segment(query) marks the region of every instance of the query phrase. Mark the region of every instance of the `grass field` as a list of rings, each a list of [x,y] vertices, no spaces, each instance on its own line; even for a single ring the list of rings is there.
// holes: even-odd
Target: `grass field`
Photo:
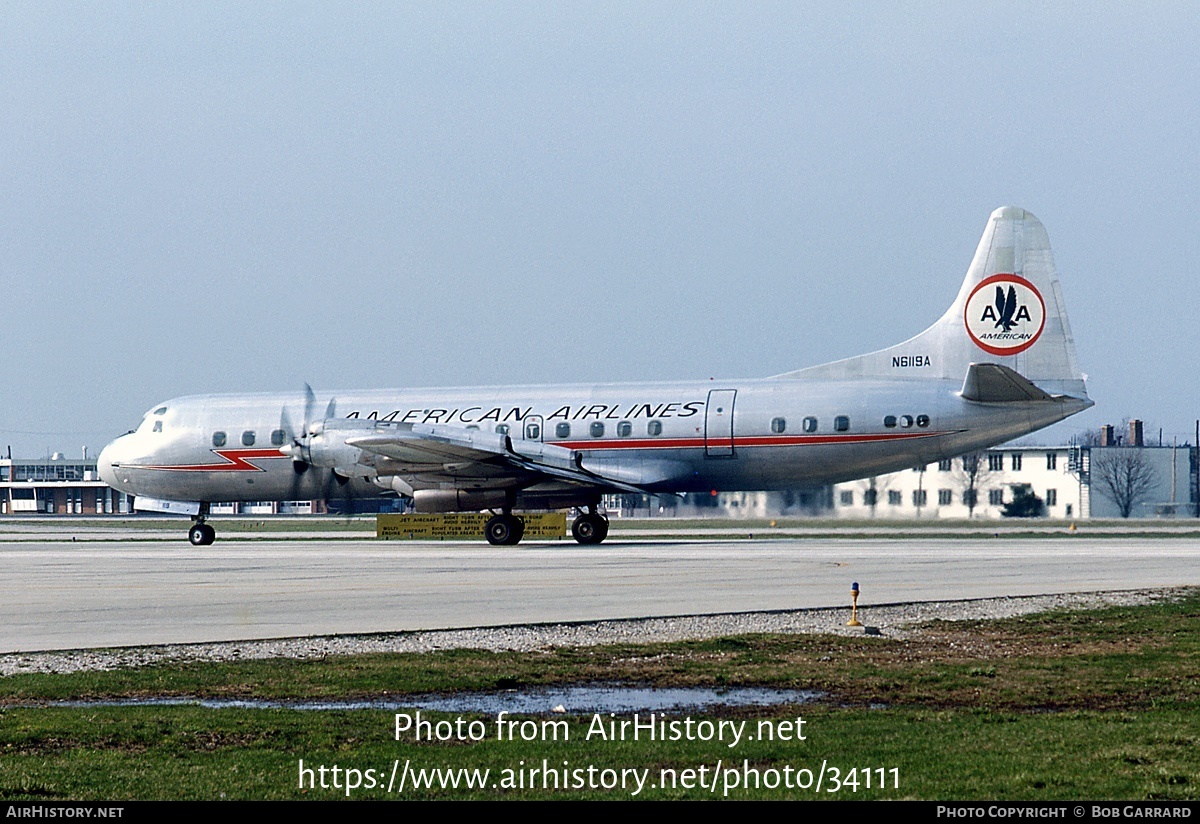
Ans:
[[[11,676],[0,680],[0,796],[7,798],[385,798],[431,798],[524,798],[721,797],[989,799],[1194,799],[1200,797],[1200,593],[1192,592],[1179,602],[985,622],[939,623],[905,640],[863,636],[742,636],[699,642],[555,649],[533,654],[472,651],[168,666],[117,672]],[[392,698],[414,693],[492,690],[581,683],[732,686],[755,685],[820,690],[821,702],[799,706],[667,713],[669,720],[745,731],[740,740],[610,740],[596,735],[592,712],[535,718],[558,723],[559,740],[498,740],[495,716],[462,716],[463,722],[481,721],[482,740],[416,741],[410,732],[396,736],[394,713],[379,710],[209,709],[194,706],[66,707],[46,702],[175,696],[294,699]],[[459,781],[458,789],[440,787],[428,768],[490,772],[438,774]],[[799,716],[805,740],[760,740],[768,729],[795,739]],[[459,716],[425,712],[425,720],[456,722]],[[394,770],[407,779],[403,793],[395,786]],[[478,777],[484,786],[468,789],[462,783]],[[632,720],[627,713],[600,722]],[[412,787],[428,777],[433,787]]]

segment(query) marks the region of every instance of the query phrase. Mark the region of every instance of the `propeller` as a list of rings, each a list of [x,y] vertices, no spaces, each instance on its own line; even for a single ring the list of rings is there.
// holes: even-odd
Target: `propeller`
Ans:
[[[284,434],[286,442],[278,451],[292,458],[293,478],[289,494],[289,500],[297,500],[303,476],[311,469],[311,437],[321,430],[315,428],[313,414],[317,404],[317,398],[310,384],[306,382],[304,388],[303,420],[301,429],[297,431],[292,425],[286,405],[281,408],[280,429]],[[336,413],[336,398],[331,398],[325,410],[324,420],[334,417]],[[331,478],[337,474],[330,470]],[[324,486],[328,489],[329,479]],[[328,499],[328,493],[322,496]],[[349,479],[344,479],[343,484]]]

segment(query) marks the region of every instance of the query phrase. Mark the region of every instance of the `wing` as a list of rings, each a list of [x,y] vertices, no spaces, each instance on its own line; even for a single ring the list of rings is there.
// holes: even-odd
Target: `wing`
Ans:
[[[509,435],[448,426],[394,423],[379,423],[366,432],[356,427],[346,435],[345,444],[366,452],[378,475],[398,477],[415,489],[436,487],[443,484],[469,481],[474,488],[522,488],[550,480],[599,489],[637,493],[646,492],[643,487],[606,473],[590,470],[585,466],[582,453],[551,444],[513,439]]]

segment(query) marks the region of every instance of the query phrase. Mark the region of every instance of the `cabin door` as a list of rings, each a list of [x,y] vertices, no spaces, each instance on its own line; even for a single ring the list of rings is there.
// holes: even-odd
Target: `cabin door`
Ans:
[[[734,457],[734,420],[733,416],[736,390],[723,389],[721,390],[711,390],[708,394],[705,417],[705,448],[707,457]]]

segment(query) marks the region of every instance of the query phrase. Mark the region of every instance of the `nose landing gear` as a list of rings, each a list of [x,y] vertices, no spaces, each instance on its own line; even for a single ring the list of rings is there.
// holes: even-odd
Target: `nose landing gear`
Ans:
[[[188,534],[188,538],[190,543],[195,546],[207,546],[212,544],[215,540],[215,529],[205,523],[207,512],[207,504],[204,504],[200,514],[193,516],[193,522]]]

